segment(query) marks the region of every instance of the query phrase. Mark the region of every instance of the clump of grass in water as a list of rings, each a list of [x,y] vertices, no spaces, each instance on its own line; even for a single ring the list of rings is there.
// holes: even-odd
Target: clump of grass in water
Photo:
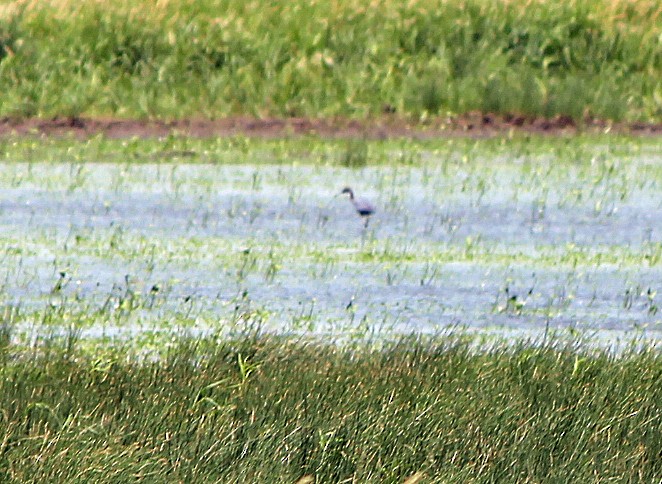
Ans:
[[[442,480],[565,480],[582,481],[607,480],[656,482],[662,474],[662,416],[661,354],[653,349],[632,350],[618,357],[562,344],[503,346],[477,351],[468,338],[456,334],[429,340],[413,337],[386,344],[380,351],[368,346],[345,347],[252,334],[232,339],[180,339],[164,351],[160,360],[137,361],[126,358],[127,348],[119,346],[100,353],[51,344],[49,352],[1,361],[0,404],[5,413],[0,425],[3,447],[0,471],[3,480],[27,481],[120,480],[143,478],[153,481],[174,480],[292,482],[307,475],[318,481],[400,482],[416,474]]]
[[[365,167],[368,163],[369,149],[367,141],[363,139],[351,139],[346,142],[346,147],[341,158],[341,164],[346,167],[353,168]]]

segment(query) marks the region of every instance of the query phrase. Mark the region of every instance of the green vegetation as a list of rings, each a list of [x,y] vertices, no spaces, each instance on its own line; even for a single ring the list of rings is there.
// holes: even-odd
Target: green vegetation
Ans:
[[[0,347],[0,478],[5,482],[121,482],[143,479],[153,482],[293,482],[306,475],[318,482],[398,482],[415,475],[424,482],[521,481],[548,482],[658,482],[662,476],[662,358],[659,352],[640,349],[615,357],[603,352],[588,352],[569,343],[524,344],[515,348],[496,345],[484,352],[475,352],[471,340],[449,335],[427,341],[407,337],[376,350],[365,344],[351,348],[251,335],[232,340],[179,338],[157,360],[139,359],[122,345],[89,352],[68,341],[51,340],[41,348],[17,353],[5,344]]]
[[[240,114],[254,116],[375,117],[387,112],[415,120],[474,110],[542,116],[567,115],[579,120],[586,116],[617,120],[661,121],[662,113],[662,8],[656,0],[524,1],[494,2],[486,0],[422,0],[414,2],[349,0],[330,2],[301,0],[271,3],[237,0],[97,2],[61,0],[27,1],[3,2],[0,11],[0,116],[17,117],[67,115],[174,118],[190,116],[217,117]]]
[[[357,169],[373,166],[390,166],[399,165],[415,168],[446,165],[472,171],[472,175],[480,176],[486,164],[494,173],[502,167],[507,170],[514,160],[525,162],[529,170],[548,170],[550,157],[563,168],[581,165],[589,170],[607,169],[614,164],[623,169],[619,160],[640,156],[656,157],[662,151],[662,142],[656,137],[635,137],[610,134],[592,134],[557,137],[518,135],[481,139],[462,138],[440,139],[412,139],[360,140],[324,139],[314,136],[268,139],[251,138],[245,136],[198,138],[176,135],[159,138],[145,138],[113,139],[100,134],[85,140],[64,137],[28,136],[0,137],[0,162],[47,162],[88,163],[107,162],[133,164],[150,163],[275,164],[290,165],[294,163],[318,166],[334,165]],[[494,166],[490,159],[500,159],[500,165]],[[646,168],[658,172],[659,168],[653,164]]]

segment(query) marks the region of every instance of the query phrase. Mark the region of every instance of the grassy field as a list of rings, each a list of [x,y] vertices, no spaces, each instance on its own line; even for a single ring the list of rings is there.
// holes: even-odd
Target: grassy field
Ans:
[[[416,1],[410,2],[347,0],[332,2],[270,2],[233,0],[112,2],[53,0],[2,2],[0,12],[0,116],[18,117],[75,115],[152,118],[217,117],[239,114],[255,116],[297,116],[371,118],[387,112],[418,121],[434,116],[478,111],[543,116],[567,115],[579,120],[588,115],[609,120],[662,121],[662,6],[655,0],[523,1],[492,2],[484,0]]]
[[[306,475],[316,482],[402,482],[410,476],[413,482],[658,482],[662,476],[662,384],[662,358],[657,350],[631,350],[618,357],[578,347],[572,343],[523,344],[515,348],[495,345],[488,351],[474,352],[471,341],[451,334],[427,340],[404,338],[376,349],[369,344],[341,348],[317,343],[276,339],[249,334],[233,340],[175,338],[158,361],[142,358],[122,345],[88,351],[71,339],[48,339],[40,349],[20,352],[0,340],[0,478],[5,482],[123,482],[143,479],[152,482],[294,482]]]

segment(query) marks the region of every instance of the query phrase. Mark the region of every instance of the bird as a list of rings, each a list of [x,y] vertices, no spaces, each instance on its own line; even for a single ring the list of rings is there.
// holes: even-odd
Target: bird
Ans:
[[[374,214],[376,210],[376,208],[372,203],[367,200],[360,198],[355,198],[353,190],[349,187],[344,187],[340,194],[341,195],[348,194],[350,200],[357,212],[364,220],[364,227],[367,227],[369,222],[370,216]]]

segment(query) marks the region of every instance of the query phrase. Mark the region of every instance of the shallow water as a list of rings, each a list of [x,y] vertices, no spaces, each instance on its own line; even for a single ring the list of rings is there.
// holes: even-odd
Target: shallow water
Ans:
[[[25,321],[58,307],[75,315],[85,334],[96,335],[172,327],[183,322],[198,331],[238,321],[237,314],[254,311],[274,331],[332,334],[378,332],[435,332],[457,326],[488,334],[524,335],[535,338],[550,330],[589,332],[606,343],[636,335],[659,341],[662,329],[662,314],[657,308],[662,270],[659,258],[662,240],[662,158],[629,159],[615,167],[541,159],[534,164],[509,159],[476,161],[470,165],[427,157],[421,166],[386,166],[358,169],[303,165],[97,164],[5,164],[0,167],[0,221],[3,280],[1,295],[6,306],[21,307]],[[366,230],[348,200],[335,195],[347,184],[379,207]],[[96,312],[101,316],[88,320],[79,315]]]

